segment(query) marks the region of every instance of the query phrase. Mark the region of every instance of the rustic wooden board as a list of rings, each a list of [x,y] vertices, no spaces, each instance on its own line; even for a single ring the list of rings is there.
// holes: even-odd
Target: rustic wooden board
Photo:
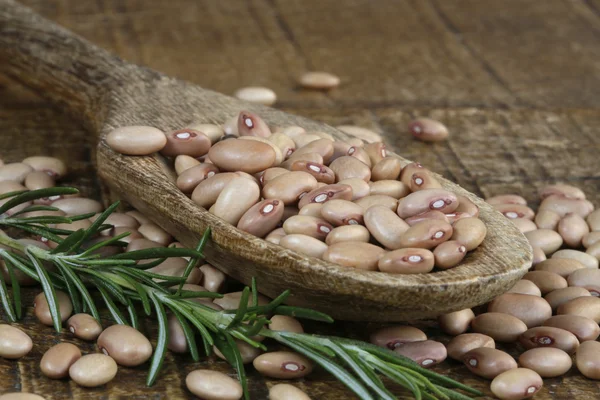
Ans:
[[[358,1],[315,1],[269,0],[216,2],[208,0],[172,0],[168,2],[101,0],[94,2],[29,0],[24,3],[96,43],[130,60],[229,94],[244,85],[264,84],[277,91],[283,109],[332,124],[352,123],[383,132],[388,143],[403,156],[421,162],[481,196],[519,192],[535,205],[537,190],[549,182],[569,182],[582,188],[593,203],[600,206],[600,116],[598,91],[600,87],[598,34],[600,30],[599,1],[547,0],[543,2],[516,0]],[[70,161],[72,172],[68,181],[82,188],[87,195],[99,196],[99,187],[90,162],[91,138],[78,124],[50,108],[32,92],[0,76],[0,157],[11,162],[33,154],[50,154]],[[52,381],[41,376],[37,363],[43,352],[55,342],[73,341],[69,334],[58,335],[34,321],[29,308],[23,326],[36,342],[33,352],[19,362],[0,360],[0,392],[17,389],[36,392],[49,399],[192,398],[183,386],[186,373],[199,366],[186,357],[169,355],[162,377],[154,388],[144,388],[145,368],[121,369],[117,379],[102,389],[84,390],[67,381]],[[573,372],[561,379],[546,380],[546,386],[538,398],[543,400],[596,399],[600,392],[598,384]],[[417,115],[429,115],[444,121],[453,133],[450,141],[433,145],[416,142],[405,131],[407,121]],[[340,74],[344,85],[328,94],[307,92],[297,89],[294,77],[308,69],[323,69]],[[352,399],[350,392],[322,372],[296,383],[315,399]],[[310,325],[311,330],[365,339],[375,325],[340,323],[330,327]],[[458,363],[447,361],[436,369],[487,391],[488,382],[474,378]],[[267,387],[275,383],[250,372],[251,391],[255,399],[267,399]],[[226,363],[209,359],[199,365],[231,372]],[[449,340],[427,322],[428,333],[442,341]],[[155,331],[150,320],[144,327],[151,337]],[[95,351],[94,345],[79,343],[85,351]],[[519,348],[506,349],[517,356]],[[29,300],[38,290],[28,291]]]

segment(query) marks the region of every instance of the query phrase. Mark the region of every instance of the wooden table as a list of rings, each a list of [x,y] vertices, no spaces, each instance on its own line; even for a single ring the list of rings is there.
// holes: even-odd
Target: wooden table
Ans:
[[[383,133],[388,143],[406,157],[417,160],[481,196],[509,193],[523,194],[534,206],[538,203],[536,191],[548,183],[565,182],[581,187],[596,205],[600,205],[600,12],[600,0],[377,0],[257,0],[247,1],[179,0],[159,1],[127,0],[25,0],[33,9],[126,59],[228,94],[243,86],[262,85],[275,89],[279,99],[277,107],[333,124],[357,124]],[[48,154],[70,161],[70,181],[92,196],[99,196],[99,186],[89,159],[94,147],[83,128],[25,88],[0,75],[0,157],[9,162],[34,154]],[[81,398],[100,399],[192,398],[183,385],[186,373],[199,366],[185,357],[168,355],[162,378],[153,388],[144,388],[145,368],[121,369],[117,379],[105,387],[87,391],[68,381],[52,381],[40,375],[38,362],[45,349],[59,341],[73,341],[68,334],[59,335],[35,322],[29,309],[22,327],[37,340],[33,352],[18,362],[0,360],[0,392],[17,389],[39,393],[49,399]],[[562,379],[548,379],[538,399],[597,399],[600,395],[598,384],[572,372]],[[445,122],[452,133],[450,141],[431,145],[414,141],[405,131],[408,120],[424,114]],[[321,373],[296,383],[315,399],[353,399],[344,386]],[[328,93],[299,90],[295,77],[308,70],[325,70],[341,76],[342,86]],[[460,364],[448,361],[436,369],[487,391],[489,382],[471,377]],[[317,330],[365,339],[372,326],[341,323]],[[249,368],[252,399],[266,399],[271,380],[265,380]],[[231,372],[226,363],[209,359],[200,366]],[[447,341],[431,323],[424,323],[432,337]],[[94,346],[78,343],[87,351],[94,351]],[[154,331],[150,323],[145,326],[150,337]],[[399,389],[399,398],[407,398]]]

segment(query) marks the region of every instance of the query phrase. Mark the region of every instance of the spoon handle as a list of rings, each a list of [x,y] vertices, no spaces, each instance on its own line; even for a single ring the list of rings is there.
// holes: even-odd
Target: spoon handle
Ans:
[[[32,10],[12,0],[0,0],[0,71],[3,72],[38,92],[57,106],[70,112],[83,122],[95,126],[104,111],[105,97],[110,93],[111,89],[124,84],[135,70],[139,76],[141,69],[126,62],[37,14]]]

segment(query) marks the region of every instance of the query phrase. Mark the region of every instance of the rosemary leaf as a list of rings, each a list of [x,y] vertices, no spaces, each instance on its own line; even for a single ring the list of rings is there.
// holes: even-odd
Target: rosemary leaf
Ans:
[[[83,312],[89,311],[94,318],[100,323],[100,316],[94,301],[89,292],[82,281],[79,276],[75,274],[71,268],[62,261],[63,260],[58,259],[55,264],[63,274],[69,277],[69,278],[77,288],[83,299],[85,307],[83,307]]]
[[[158,333],[157,344],[152,357],[146,384],[151,387],[155,382],[162,367],[166,353],[168,340],[167,316],[163,305],[155,296],[151,291],[149,296],[154,306],[158,320]]]
[[[191,257],[186,266],[186,268],[182,276],[187,280],[193,269],[199,261],[199,257]],[[196,251],[201,254],[202,254],[203,249],[207,242],[210,235],[210,228],[205,230],[203,235],[196,248]],[[181,283],[178,288],[177,294],[181,293],[185,281]]]
[[[171,310],[177,319],[183,331],[191,357],[195,362],[199,362],[199,355],[196,341],[194,333],[191,328],[189,324],[182,314],[175,309],[171,309]]]
[[[113,319],[117,324],[124,325],[129,325],[124,317],[117,307],[108,293],[102,286],[97,286],[97,287]]]
[[[288,306],[278,306],[274,311],[275,314],[281,315],[285,315],[303,319],[305,319],[323,322],[332,323],[334,322],[333,318],[324,313],[319,312],[314,310],[305,308]]]
[[[54,329],[55,327],[56,332],[60,332],[62,323],[59,306],[54,286],[46,270],[36,258],[27,249],[26,253],[34,267],[40,280],[48,304],[50,315],[51,313]]]
[[[215,345],[224,356],[229,363],[236,369],[240,383],[242,386],[245,400],[250,400],[250,398],[245,371],[241,355],[237,346],[233,338],[227,333],[217,334],[215,338]]]
[[[128,297],[127,300],[128,303],[127,308],[128,313],[130,317],[131,326],[135,329],[139,330],[140,327],[139,320],[135,306],[132,301],[132,299]]]
[[[12,302],[10,298],[3,274],[0,271],[0,300],[10,322],[17,322],[17,317],[15,311],[14,311]]]
[[[27,202],[38,199],[46,197],[56,196],[68,194],[75,194],[79,192],[77,189],[65,187],[51,187],[53,188],[48,188],[30,191],[26,191],[19,194],[15,196],[10,200],[3,204],[0,208],[0,214],[3,214],[7,211],[14,207]],[[13,197],[11,196],[7,196],[3,198]],[[10,195],[11,193],[6,194]]]
[[[108,260],[118,260],[123,259],[136,260],[160,258],[181,257],[192,257],[203,258],[202,254],[195,250],[191,249],[169,247],[163,248],[160,247],[156,248],[152,248],[133,251],[114,255],[106,258]]]
[[[8,272],[11,281],[12,297],[13,298],[15,314],[17,319],[22,319],[22,313],[21,290],[13,265],[9,260],[5,260],[5,266]]]

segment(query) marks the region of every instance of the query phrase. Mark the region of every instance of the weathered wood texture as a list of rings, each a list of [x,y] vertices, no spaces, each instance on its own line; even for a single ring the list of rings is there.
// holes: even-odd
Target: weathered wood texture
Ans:
[[[240,86],[263,84],[277,91],[282,109],[332,124],[353,123],[380,131],[401,155],[421,162],[477,194],[521,193],[535,206],[537,188],[559,180],[581,186],[593,203],[600,206],[600,116],[598,92],[600,88],[599,2],[595,0],[497,1],[490,0],[386,1],[306,1],[215,1],[173,0],[166,2],[103,0],[94,2],[29,0],[24,3],[121,57],[228,94]],[[92,196],[100,194],[90,161],[89,134],[29,91],[0,76],[0,157],[12,162],[34,154],[51,154],[71,161],[71,181]],[[144,388],[145,368],[122,369],[114,382],[100,389],[84,390],[70,382],[49,380],[41,376],[37,364],[42,353],[53,343],[71,339],[68,334],[59,335],[33,321],[30,308],[23,326],[37,341],[33,352],[18,363],[0,359],[0,392],[16,389],[40,393],[48,399],[192,398],[184,387],[185,374],[197,366],[185,357],[169,355],[163,376],[154,388]],[[546,380],[546,387],[536,398],[545,400],[594,399],[600,395],[599,385],[573,372],[561,379]],[[452,133],[450,141],[432,145],[415,142],[405,132],[406,122],[415,115],[431,115],[447,123]],[[328,94],[302,91],[296,87],[295,76],[309,69],[322,69],[340,74],[344,85]],[[325,374],[318,373],[297,384],[315,399],[352,399],[351,394]],[[436,369],[487,391],[489,382],[471,377],[458,363],[446,362]],[[372,325],[341,323],[320,331],[366,339]],[[275,383],[250,372],[251,386],[254,399],[267,399],[267,387]],[[230,372],[225,363],[208,360],[201,365]],[[449,339],[432,328],[427,332],[444,340]],[[145,325],[150,336],[154,331],[150,323]],[[519,348],[510,348],[511,353],[517,356]],[[92,344],[82,348],[94,352]]]

